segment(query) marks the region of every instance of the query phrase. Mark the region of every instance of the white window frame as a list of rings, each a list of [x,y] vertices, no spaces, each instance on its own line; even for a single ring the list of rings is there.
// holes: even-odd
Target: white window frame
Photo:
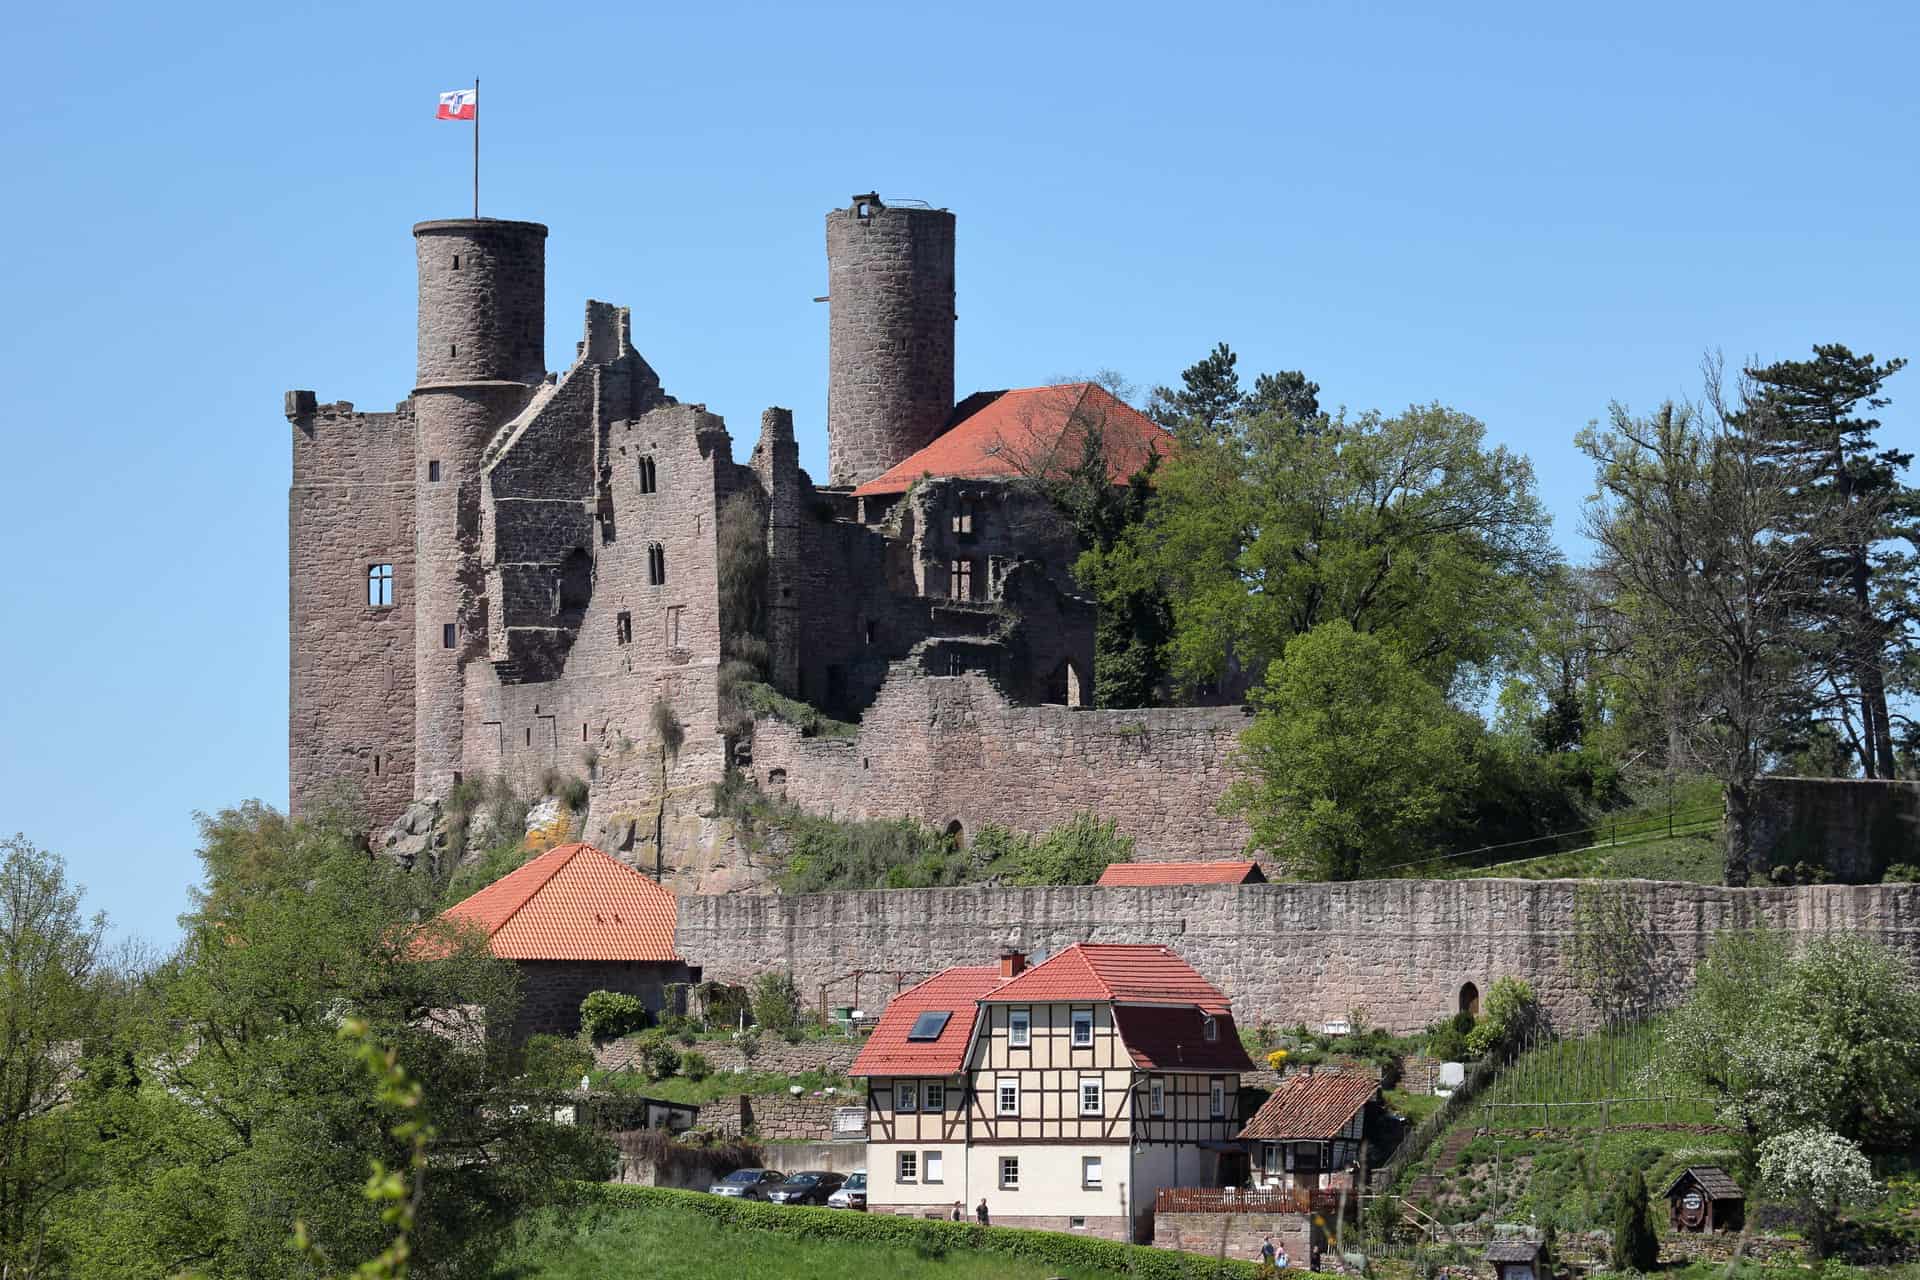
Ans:
[[[896,1183],[904,1185],[919,1183],[919,1152],[911,1150],[904,1150],[896,1153]]]
[[[1016,1191],[1020,1190],[1019,1158],[1015,1156],[1001,1156],[998,1163],[998,1188],[1004,1191]]]
[[[899,1113],[913,1113],[918,1111],[918,1087],[916,1083],[908,1082],[897,1082],[895,1089],[895,1111]]]
[[[922,1112],[933,1113],[943,1112],[945,1108],[945,1082],[931,1081],[924,1084],[921,1105]]]
[[[1149,1082],[1149,1113],[1151,1117],[1165,1117],[1166,1082],[1164,1077],[1154,1075]]]
[[[1010,1048],[1025,1048],[1031,1046],[1031,1011],[1026,1009],[1009,1010],[1008,1031],[1008,1042]]]
[[[1214,1076],[1210,1081],[1209,1101],[1210,1117],[1214,1119],[1223,1119],[1226,1115],[1225,1092],[1224,1079]]]
[[[928,1150],[921,1153],[920,1169],[921,1169],[920,1181],[922,1185],[941,1185],[944,1181],[944,1167],[943,1152],[936,1150]]]
[[[1082,1187],[1086,1190],[1100,1190],[1103,1186],[1103,1173],[1102,1156],[1083,1156],[1081,1160],[1082,1170]]]
[[[1083,1117],[1098,1117],[1104,1115],[1104,1080],[1097,1076],[1084,1076],[1079,1078],[1079,1114]],[[1091,1098],[1088,1096],[1091,1087]]]
[[[1020,1085],[1019,1078],[1014,1076],[1004,1076],[996,1078],[996,1115],[1006,1117],[1017,1117],[1020,1113]]]
[[[1092,1010],[1077,1010],[1070,1013],[1070,1043],[1073,1048],[1091,1047],[1093,1043],[1093,1033],[1094,1019]],[[1081,1039],[1083,1027],[1085,1032],[1085,1038]]]
[[[1203,1040],[1210,1042],[1216,1042],[1218,1038],[1218,1026],[1216,1018],[1211,1015],[1205,1015],[1202,1022]]]

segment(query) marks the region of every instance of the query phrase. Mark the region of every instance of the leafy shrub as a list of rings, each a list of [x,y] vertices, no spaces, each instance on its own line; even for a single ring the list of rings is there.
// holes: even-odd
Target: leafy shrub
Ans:
[[[755,1022],[767,1031],[782,1035],[791,1035],[799,1030],[801,1015],[801,997],[792,977],[783,971],[760,974],[752,986],[752,1011]]]
[[[696,1051],[688,1050],[680,1053],[678,1068],[680,1073],[690,1080],[698,1082],[705,1079],[711,1074],[711,1063],[706,1056]]]
[[[1477,1058],[1512,1046],[1531,1027],[1538,1013],[1538,1006],[1530,986],[1521,979],[1509,976],[1495,980],[1484,1001],[1485,1014],[1466,1038],[1468,1053]]]
[[[650,719],[655,734],[670,756],[676,756],[685,736],[684,728],[674,708],[663,698],[657,698],[651,706]]]
[[[629,994],[597,989],[584,998],[580,1007],[581,1032],[589,1040],[611,1039],[645,1028],[650,1017],[640,999]]]
[[[587,806],[590,791],[588,783],[583,779],[570,774],[561,783],[557,796],[565,809],[576,813],[584,810]]]
[[[635,1063],[649,1080],[664,1080],[678,1073],[683,1065],[683,1057],[664,1036],[655,1034],[649,1036],[641,1046]]]
[[[547,766],[542,771],[539,778],[539,784],[540,794],[547,797],[554,797],[558,795],[566,774],[556,766]]]
[[[524,1048],[522,1077],[531,1085],[540,1088],[571,1089],[593,1068],[594,1054],[576,1039],[544,1034],[530,1036]]]
[[[524,865],[532,855],[520,836],[516,835],[509,840],[490,848],[477,859],[455,868],[441,899],[442,908],[454,905]]]
[[[589,1193],[605,1206],[642,1212],[658,1206],[692,1211],[727,1226],[766,1231],[795,1238],[865,1242],[922,1251],[985,1252],[1041,1264],[1051,1270],[1124,1274],[1137,1280],[1247,1280],[1256,1274],[1252,1261],[1217,1259],[1057,1232],[934,1221],[889,1214],[860,1214],[821,1208],[784,1206],[713,1196],[682,1190],[619,1184],[595,1187]]]
[[[1460,1030],[1457,1019],[1448,1019],[1429,1029],[1426,1048],[1428,1055],[1441,1061],[1463,1062],[1468,1056],[1467,1035]],[[1472,1015],[1467,1015],[1470,1022]]]
[[[1907,883],[1920,881],[1920,865],[1909,863],[1896,863],[1889,866],[1883,874],[1881,879],[1883,883]]]

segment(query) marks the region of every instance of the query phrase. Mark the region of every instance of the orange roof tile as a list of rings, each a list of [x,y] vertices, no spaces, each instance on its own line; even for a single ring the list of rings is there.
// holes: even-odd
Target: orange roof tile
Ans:
[[[920,476],[972,479],[1005,478],[1077,464],[1087,429],[1097,425],[1105,432],[1112,482],[1124,485],[1154,454],[1165,457],[1173,450],[1173,438],[1167,431],[1095,383],[1074,383],[979,394],[963,402],[956,411],[966,414],[924,448],[852,491],[858,496],[904,493]],[[984,399],[984,404],[968,413],[968,406]]]
[[[1249,860],[1222,861],[1112,863],[1106,867],[1097,883],[1103,886],[1145,886],[1265,882],[1265,877],[1257,862]]]
[[[950,1075],[961,1071],[978,1011],[977,1000],[1003,981],[997,965],[952,967],[894,995],[849,1071],[850,1076],[899,1075]],[[935,1040],[910,1041],[907,1037],[921,1012],[944,1011],[952,1014]]]
[[[993,990],[987,998],[994,1002],[1095,1001],[1194,1005],[1213,1014],[1230,1014],[1230,1005],[1223,994],[1169,948],[1158,944],[1110,944],[1076,943]]]
[[[1380,1089],[1379,1079],[1365,1073],[1337,1071],[1301,1071],[1286,1077],[1246,1125],[1237,1139],[1324,1140],[1334,1137]]]
[[[589,844],[577,843],[556,847],[441,913],[441,920],[479,926],[485,933],[494,956],[514,960],[677,961],[673,945],[678,905],[672,894],[649,878]]]

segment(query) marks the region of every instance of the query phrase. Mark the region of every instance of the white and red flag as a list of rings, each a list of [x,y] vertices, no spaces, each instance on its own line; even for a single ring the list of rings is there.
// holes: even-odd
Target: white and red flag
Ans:
[[[473,121],[477,118],[477,87],[440,93],[436,119]]]

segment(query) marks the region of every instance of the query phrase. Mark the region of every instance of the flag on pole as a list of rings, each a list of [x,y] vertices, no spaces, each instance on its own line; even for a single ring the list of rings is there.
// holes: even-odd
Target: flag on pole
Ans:
[[[477,119],[477,88],[466,88],[440,93],[436,119],[471,121]]]

